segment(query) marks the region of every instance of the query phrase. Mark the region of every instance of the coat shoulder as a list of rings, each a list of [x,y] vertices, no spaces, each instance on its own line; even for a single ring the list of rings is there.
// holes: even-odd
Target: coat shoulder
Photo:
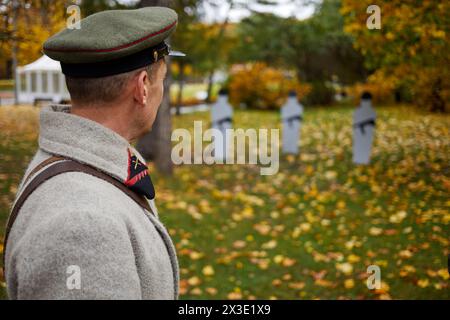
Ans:
[[[100,299],[140,298],[141,292],[135,261],[134,248],[129,235],[132,225],[124,217],[132,205],[117,188],[98,178],[77,172],[60,174],[45,182],[34,191],[23,205],[11,231],[6,254],[6,273],[9,295],[13,298],[55,298],[55,294],[65,298],[74,298],[78,295],[84,298]],[[65,282],[57,279],[65,277],[66,269],[72,266],[80,267],[86,279],[83,291],[68,291]],[[48,283],[44,287],[51,291],[47,292],[34,286],[21,287],[20,283],[29,283],[38,280]],[[22,279],[18,286],[11,285],[17,282],[17,276]]]
[[[45,210],[64,212],[73,210],[89,212],[101,215],[114,216],[122,212],[139,211],[143,209],[137,204],[127,195],[117,187],[102,179],[82,172],[66,172],[52,178],[40,185],[30,196],[26,203],[38,202],[40,207]]]
[[[8,243],[8,249],[18,243],[34,237],[38,237],[42,234],[81,232],[85,235],[91,233],[96,234],[101,231],[97,228],[105,228],[106,233],[110,228],[119,231],[128,236],[130,230],[141,224],[148,222],[143,209],[119,189],[111,184],[99,178],[81,172],[67,172],[54,177],[40,185],[28,198],[24,203],[11,230],[10,237]]]

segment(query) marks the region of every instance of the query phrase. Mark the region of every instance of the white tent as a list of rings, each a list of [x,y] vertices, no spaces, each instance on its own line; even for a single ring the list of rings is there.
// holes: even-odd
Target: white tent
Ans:
[[[64,75],[62,73],[60,63],[44,55],[33,63],[17,68],[17,77],[18,97],[19,103],[35,103],[39,101],[51,101],[55,103],[70,100],[70,97],[66,87]]]

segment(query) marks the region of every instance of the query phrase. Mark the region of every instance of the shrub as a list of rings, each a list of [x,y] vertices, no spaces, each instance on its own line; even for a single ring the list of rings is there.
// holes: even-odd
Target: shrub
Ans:
[[[382,73],[375,72],[373,75],[369,76],[367,83],[357,83],[350,87],[346,87],[346,91],[353,101],[353,103],[358,104],[360,100],[361,95],[364,91],[368,91],[372,94],[374,103],[390,103],[394,101],[394,95],[396,86],[396,82],[394,78],[389,77],[385,77]]]
[[[284,103],[288,95],[289,91],[293,89],[297,91],[300,99],[308,92],[308,87],[299,85],[298,81],[290,79],[284,75],[282,71],[267,66],[265,63],[259,63],[247,64],[241,69],[232,74],[228,86],[230,103],[235,107],[243,106],[250,109],[260,109],[264,110],[275,109],[279,109]]]

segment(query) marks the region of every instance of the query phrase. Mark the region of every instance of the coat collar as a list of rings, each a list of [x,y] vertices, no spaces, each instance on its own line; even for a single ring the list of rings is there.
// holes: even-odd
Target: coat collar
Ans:
[[[124,182],[128,179],[129,171],[128,173],[130,154],[135,155],[142,163],[146,163],[142,156],[131,146],[127,140],[110,129],[103,126],[96,122],[70,113],[71,106],[65,105],[53,105],[48,107],[44,107],[40,114],[40,130],[39,145],[41,149],[51,154],[67,157],[94,167]]]

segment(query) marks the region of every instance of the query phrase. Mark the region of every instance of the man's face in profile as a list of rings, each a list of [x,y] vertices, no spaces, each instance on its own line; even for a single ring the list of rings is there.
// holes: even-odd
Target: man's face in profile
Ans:
[[[159,107],[161,105],[164,94],[164,81],[167,74],[167,64],[163,58],[153,66],[152,75],[147,76],[146,84],[148,91],[149,98],[147,100],[147,104],[143,110],[143,114],[141,119],[136,119],[141,123],[142,127],[142,131],[141,135],[143,135],[150,131],[155,121]]]

